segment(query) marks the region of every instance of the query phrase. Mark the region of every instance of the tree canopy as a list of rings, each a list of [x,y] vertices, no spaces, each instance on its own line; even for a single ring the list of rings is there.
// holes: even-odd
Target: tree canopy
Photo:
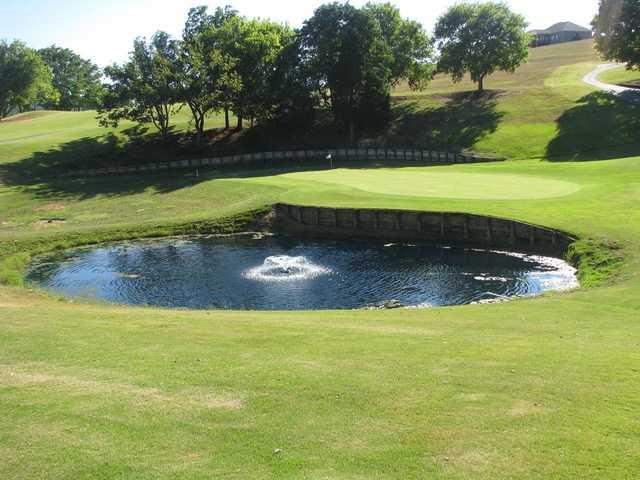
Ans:
[[[626,63],[628,69],[640,68],[640,2],[636,0],[600,0],[599,11],[592,24],[596,34],[596,46],[605,59]]]
[[[22,111],[36,104],[44,104],[48,102],[57,100],[58,95],[52,84],[52,77],[51,72],[37,52],[27,47],[24,43],[17,41],[10,43],[6,41],[0,41],[0,118],[4,118],[15,109]]]
[[[190,107],[197,134],[197,144],[201,143],[204,133],[206,116],[213,112],[228,108],[232,100],[242,87],[241,79],[235,70],[237,60],[221,49],[218,30],[227,18],[231,18],[236,13],[219,8],[214,16],[208,16],[206,7],[198,7],[190,10],[184,31],[176,70],[179,84],[178,99]]]
[[[90,61],[82,58],[71,50],[54,45],[37,51],[49,68],[53,76],[52,83],[58,94],[57,100],[48,102],[45,106],[50,109],[75,110],[94,109],[98,107],[103,91],[101,73],[100,69]]]
[[[407,19],[403,19],[398,8],[389,3],[379,4],[368,3],[363,10],[374,17],[380,26],[380,30],[391,54],[391,80],[394,85],[403,80],[407,81],[410,87],[415,90],[424,89],[432,78],[435,70],[434,53],[434,40],[424,29],[422,25],[418,22]]]
[[[264,100],[269,97],[269,89],[271,77],[276,68],[276,64],[281,53],[294,36],[294,30],[284,25],[260,19],[249,19],[236,15],[230,15],[222,23],[216,33],[221,50],[234,61],[234,71],[241,80],[241,87],[232,95],[230,104],[238,119],[238,128],[243,129],[243,119],[248,118],[252,119],[264,117],[267,113],[269,107]]]
[[[141,123],[153,123],[166,141],[169,133],[171,117],[178,107],[180,87],[176,68],[178,64],[179,44],[164,32],[157,32],[148,42],[142,38],[136,39],[128,62],[123,65],[113,65],[106,68],[105,73],[112,83],[107,84],[103,107],[99,110],[101,123],[106,126],[117,126],[120,120],[126,119]]]
[[[489,2],[485,3],[459,3],[450,8],[437,22],[435,34],[441,54],[438,66],[439,71],[449,74],[455,82],[460,81],[468,72],[473,82],[477,82],[480,92],[484,89],[485,78],[497,71],[514,72],[528,57],[529,36],[526,32],[527,24],[524,17],[511,11],[505,3]]]
[[[389,113],[391,87],[401,79],[407,79],[412,87],[422,88],[432,76],[431,59],[433,52],[432,41],[419,24],[401,18],[397,9],[390,4],[378,5],[369,4],[362,8],[357,8],[348,3],[330,3],[318,8],[311,19],[307,20],[299,34],[302,61],[308,64],[308,70],[321,96],[331,107],[335,121],[354,139],[356,129],[369,127],[373,120],[383,124]]]

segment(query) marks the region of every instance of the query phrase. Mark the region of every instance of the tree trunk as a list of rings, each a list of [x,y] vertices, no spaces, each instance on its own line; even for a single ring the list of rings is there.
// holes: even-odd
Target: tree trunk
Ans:
[[[225,118],[225,130],[229,130],[230,126],[230,123],[229,108],[227,107],[224,108]]]
[[[355,143],[355,124],[353,120],[351,120],[349,124],[349,128],[350,142],[352,145]]]
[[[198,120],[196,126],[196,145],[199,149],[201,147],[204,134],[204,123],[202,120]]]
[[[242,114],[238,114],[237,129],[238,131],[242,131],[244,127],[243,124],[243,118]]]
[[[485,76],[483,75],[481,76],[480,77],[478,83],[478,90],[479,92],[483,92],[484,90],[484,80]]]

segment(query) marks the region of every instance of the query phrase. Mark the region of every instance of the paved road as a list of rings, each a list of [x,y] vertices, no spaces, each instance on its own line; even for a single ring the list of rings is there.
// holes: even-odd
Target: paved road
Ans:
[[[617,85],[609,84],[599,81],[598,78],[603,72],[617,68],[621,65],[617,64],[605,64],[599,66],[583,78],[584,82],[601,90],[621,95],[627,97],[634,98],[634,100],[640,99],[640,89],[636,89]]]

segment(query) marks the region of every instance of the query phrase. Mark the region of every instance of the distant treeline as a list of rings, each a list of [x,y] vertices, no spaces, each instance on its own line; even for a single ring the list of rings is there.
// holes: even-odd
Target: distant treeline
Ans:
[[[0,119],[14,112],[22,112],[36,107],[57,110],[83,110],[99,108],[105,92],[103,85],[102,71],[90,61],[82,58],[71,50],[58,47],[54,45],[40,50],[33,50],[20,41],[9,42],[0,39]]]

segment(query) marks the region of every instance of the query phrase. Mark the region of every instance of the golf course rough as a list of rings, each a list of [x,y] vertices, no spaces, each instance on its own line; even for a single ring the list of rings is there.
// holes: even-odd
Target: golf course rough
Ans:
[[[17,282],[32,253],[88,243],[146,236],[230,231],[267,206],[278,202],[333,207],[462,212],[508,218],[569,232],[580,238],[570,253],[581,266],[582,289],[497,305],[419,310],[315,312],[239,312],[170,310],[76,303],[17,286],[0,285],[0,478],[93,479],[97,478],[388,479],[637,479],[640,471],[640,179],[640,150],[630,135],[622,150],[614,126],[634,125],[633,110],[581,84],[582,76],[598,63],[589,41],[536,49],[529,64],[513,76],[497,75],[486,84],[500,90],[495,108],[504,114],[498,126],[478,137],[475,147],[518,161],[415,169],[421,181],[400,181],[383,193],[388,170],[343,171],[349,182],[333,172],[286,174],[274,171],[189,175],[153,175],[56,181],[5,176],[0,187],[0,271],[4,280]],[[105,134],[95,126],[95,113],[49,114],[0,125],[0,159],[7,165],[52,157],[45,154],[84,137]],[[447,95],[471,88],[439,78],[417,100],[418,108],[441,109]],[[585,145],[590,147],[563,158],[545,155]],[[500,178],[512,178],[508,195],[493,185]],[[483,174],[487,180],[485,193],[473,185]],[[432,172],[448,185],[428,183]]]

